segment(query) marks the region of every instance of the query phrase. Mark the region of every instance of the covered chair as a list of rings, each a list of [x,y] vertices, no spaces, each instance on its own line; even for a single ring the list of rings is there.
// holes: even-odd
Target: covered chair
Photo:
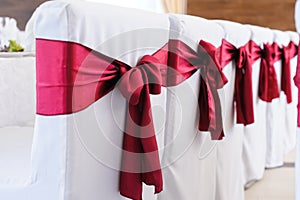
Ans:
[[[198,71],[189,78],[178,85],[172,87],[168,87],[167,99],[168,105],[167,109],[168,113],[165,136],[165,144],[166,146],[162,163],[165,168],[163,168],[164,186],[162,193],[158,195],[158,199],[162,200],[167,199],[216,199],[216,189],[217,151],[218,141],[212,140],[210,132],[204,131],[199,131],[199,117],[201,120],[201,113],[205,112],[199,105],[199,95],[205,92],[203,87],[200,87],[204,77],[205,69],[200,67]],[[186,44],[192,49],[200,54],[199,63],[205,56],[201,58],[201,52],[207,54],[210,46],[211,56],[206,59],[214,59],[213,54],[214,48],[219,48],[225,35],[224,29],[216,23],[202,18],[183,15],[170,15],[171,31],[170,40],[180,40]],[[220,95],[221,103],[223,102],[222,95]],[[206,60],[204,63],[214,62]],[[222,94],[222,89],[219,94]]]
[[[259,97],[259,78],[261,66],[262,58],[259,58],[252,66],[253,93],[254,111],[255,122],[245,127],[244,133],[243,150],[243,165],[244,183],[246,188],[252,185],[255,181],[260,180],[263,176],[265,168],[267,136],[266,123],[266,102],[262,101]],[[251,40],[258,45],[262,49],[264,49],[264,44],[273,44],[273,34],[270,29],[251,25],[246,25],[251,31]]]
[[[239,92],[236,89],[236,84],[241,85],[242,83],[237,82],[239,74],[237,76],[237,70],[240,70],[240,67],[245,68],[245,69],[252,66],[238,66],[238,60],[242,59],[247,60],[246,55],[242,55],[245,48],[250,40],[251,32],[248,28],[238,23],[228,21],[216,20],[215,22],[222,26],[226,34],[221,48],[220,59],[221,62],[225,62],[226,57],[225,53],[233,52],[230,56],[230,61],[227,61],[225,66],[223,66],[223,70],[228,78],[228,83],[224,86],[225,101],[224,99],[225,117],[225,140],[218,144],[217,149],[217,157],[218,161],[217,168],[217,195],[216,199],[244,199],[244,190],[242,178],[243,177],[242,170],[242,155],[244,135],[244,124],[240,122],[237,118],[239,114],[236,113],[241,111],[237,102],[238,101],[234,94]],[[248,94],[251,94],[250,90]]]
[[[85,87],[89,82],[78,75],[76,81],[81,86],[71,89],[72,94],[56,92],[55,88],[66,85],[62,84],[70,74],[64,73],[64,66],[72,67],[71,62],[76,62],[86,49],[91,49],[90,56],[99,52],[130,66],[136,66],[138,61],[145,55],[151,55],[166,44],[169,38],[169,21],[167,15],[150,13],[136,9],[126,9],[109,5],[82,2],[58,1],[50,1],[40,6],[36,12],[35,28],[37,40],[37,111],[31,157],[31,168],[26,182],[21,185],[0,185],[0,199],[21,200],[35,200],[42,199],[47,200],[90,199],[127,199],[119,194],[119,172],[121,163],[123,131],[125,122],[124,117],[126,113],[126,100],[117,89],[113,90],[96,102],[94,90],[90,93],[80,93],[80,87]],[[150,96],[152,105],[157,108],[152,110],[157,137],[158,149],[163,144],[166,101],[166,92],[162,87],[161,95]],[[62,107],[67,104],[75,109],[76,105],[83,109],[59,112]],[[95,101],[87,107],[76,101],[87,99]],[[148,193],[146,188],[144,199],[155,199],[152,191]],[[80,71],[85,75],[92,71]],[[99,80],[99,76],[92,80]],[[42,92],[45,87],[47,92]]]
[[[291,82],[292,100],[292,102],[288,104],[285,104],[285,109],[286,127],[287,129],[284,134],[284,152],[285,154],[289,152],[293,149],[294,149],[296,145],[297,119],[297,115],[298,93],[297,88],[293,80],[294,75],[295,77],[297,66],[298,53],[297,47],[299,43],[299,36],[296,32],[290,31],[286,31],[288,32],[284,32],[289,35],[290,41],[289,46],[294,46],[296,48],[294,54],[291,51],[290,58]],[[294,47],[289,47],[292,48]]]
[[[293,120],[292,127],[294,124],[294,134],[296,131],[296,114],[293,118],[287,117],[281,117],[286,115],[286,106],[288,103],[288,98],[283,89],[281,84],[282,80],[283,70],[288,66],[284,66],[283,55],[279,55],[279,58],[275,58],[278,60],[274,64],[275,71],[277,78],[279,97],[272,100],[272,102],[268,102],[267,105],[267,141],[266,168],[270,168],[282,166],[284,163],[284,156],[286,151],[284,148],[284,144],[285,138],[288,138],[290,134],[292,134],[293,130],[288,130],[288,126]],[[284,32],[276,30],[272,30],[274,35],[274,43],[278,45],[277,49],[282,49],[288,46],[290,42],[290,36]],[[294,147],[287,147],[288,149],[292,149]],[[288,131],[292,131],[291,133],[287,132]],[[290,77],[291,82],[292,77]]]

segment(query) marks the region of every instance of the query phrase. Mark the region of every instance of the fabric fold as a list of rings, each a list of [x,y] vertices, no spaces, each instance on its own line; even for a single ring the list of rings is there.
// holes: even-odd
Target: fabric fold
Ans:
[[[128,102],[128,111],[126,115],[126,125],[124,133],[122,162],[122,166],[120,174],[120,193],[124,196],[137,200],[142,199],[142,182],[155,186],[155,192],[158,193],[162,191],[163,183],[157,144],[151,110],[150,94],[161,94],[162,78],[159,66],[161,63],[155,57],[149,56],[144,56],[136,67],[131,68],[130,70],[123,74],[117,87]]]
[[[198,52],[200,59],[201,68],[200,79],[200,90],[198,99],[198,103],[200,111],[200,118],[198,127],[200,131],[211,131],[211,138],[214,140],[221,140],[225,136],[223,128],[222,111],[221,104],[218,92],[218,89],[221,89],[228,81],[221,68],[219,63],[217,59],[217,49],[211,44],[202,40],[201,40],[198,47]]]

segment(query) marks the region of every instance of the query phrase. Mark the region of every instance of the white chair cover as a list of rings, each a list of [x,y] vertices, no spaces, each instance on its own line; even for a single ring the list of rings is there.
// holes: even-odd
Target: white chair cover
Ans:
[[[164,189],[162,193],[158,195],[158,200],[173,199],[216,199],[216,182],[217,150],[216,146],[217,142],[211,141],[209,132],[198,132],[198,121],[193,119],[198,119],[198,100],[200,75],[199,71],[178,86],[169,87],[167,99],[168,105],[168,113],[165,142],[169,146],[165,150],[163,160],[163,165],[168,167],[163,169],[164,181]],[[179,39],[196,51],[200,40],[203,40],[212,44],[217,47],[221,46],[221,41],[224,36],[224,32],[220,26],[213,22],[201,18],[183,15],[170,15],[171,25],[171,39]]]
[[[83,111],[68,115],[52,116],[45,116],[37,115],[32,151],[32,169],[28,184],[22,187],[0,188],[0,199],[27,200],[60,200],[87,199],[91,200],[106,199],[127,199],[120,195],[118,190],[121,155],[125,110],[125,100],[117,89],[110,93]],[[167,16],[162,14],[155,14],[135,9],[126,9],[103,4],[89,3],[78,1],[73,2],[61,1],[50,1],[37,8],[37,16],[35,24],[36,38],[76,42],[134,66],[143,55],[153,53],[164,45],[169,40],[169,21]],[[153,111],[155,128],[160,149],[164,143],[164,128],[166,104],[166,92],[164,88],[161,94],[151,98],[152,106],[157,107]],[[154,194],[146,191],[144,199],[154,199]]]
[[[266,114],[266,103],[259,98],[258,93],[259,78],[260,66],[261,59],[260,59],[254,63],[252,67],[252,85],[253,93],[254,111],[255,123],[252,124],[245,127],[244,131],[243,152],[243,157],[244,183],[246,187],[249,187],[253,182],[262,178],[264,173],[265,166],[266,152]],[[252,31],[251,39],[263,49],[263,44],[273,43],[273,32],[269,29],[255,26],[245,25]]]
[[[127,7],[130,8],[136,8],[150,11],[154,12],[163,13],[165,12],[164,6],[162,0],[83,0],[85,1],[101,3],[109,4],[117,6]]]
[[[297,114],[298,94],[298,90],[294,83],[293,78],[294,77],[296,73],[297,63],[298,56],[293,57],[290,62],[291,70],[291,75],[292,95],[292,102],[289,104],[285,104],[285,111],[286,117],[285,115],[286,123],[286,128],[284,138],[284,153],[286,154],[295,148],[296,142],[297,122]],[[298,46],[299,42],[299,36],[296,32],[288,31],[285,33],[288,34],[290,39],[294,44]]]
[[[242,180],[242,155],[244,132],[244,124],[236,124],[236,109],[233,102],[234,102],[235,75],[236,69],[235,60],[234,60],[226,66],[223,70],[229,82],[224,86],[225,100],[225,115],[224,119],[226,136],[224,140],[217,145],[217,156],[218,160],[217,169],[217,191],[216,200],[228,200],[226,199],[240,200],[244,199],[244,188]],[[226,33],[225,39],[237,48],[238,48],[246,44],[250,40],[251,32],[247,27],[237,23],[226,21],[217,20],[215,21],[221,25]]]
[[[266,166],[267,168],[271,168],[281,166],[283,165],[284,153],[284,145],[283,141],[286,134],[286,129],[287,125],[286,120],[283,120],[282,116],[286,116],[285,109],[287,103],[285,94],[282,92],[280,92],[280,97],[275,99],[271,103],[267,103],[267,143]],[[290,41],[289,35],[277,30],[273,30],[274,38],[274,42],[278,44],[280,47],[287,46]],[[282,69],[281,60],[277,61],[274,65],[277,77],[279,91],[281,91],[281,77]]]
[[[295,200],[300,200],[300,190],[297,188],[300,188],[300,129],[297,125],[297,121],[293,128],[290,124],[289,127],[296,129],[296,135],[293,129],[289,130],[288,134],[290,134],[290,138],[294,139],[295,135],[296,137],[296,149],[295,170]],[[287,111],[290,115],[294,115],[293,113],[294,111],[296,116],[297,114],[298,95],[298,87],[297,89],[292,80],[293,101],[290,106],[289,104],[287,110]],[[300,20],[300,1],[296,1],[296,16],[298,16],[298,18],[296,18],[296,23],[297,31],[300,32],[300,28],[299,24]],[[297,61],[298,57],[297,55],[295,58],[291,60],[291,70],[292,78],[296,73]],[[288,32],[290,36],[291,41],[293,41],[297,46],[299,43],[299,34],[295,32]],[[291,146],[293,145],[291,141],[287,141],[286,145]],[[295,123],[294,120],[291,120],[292,123]]]

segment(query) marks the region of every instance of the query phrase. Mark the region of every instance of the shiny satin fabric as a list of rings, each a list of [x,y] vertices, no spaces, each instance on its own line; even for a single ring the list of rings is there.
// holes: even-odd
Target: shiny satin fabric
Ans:
[[[220,66],[225,67],[230,61],[234,60],[236,64],[235,89],[234,98],[236,102],[237,118],[237,123],[246,125],[254,123],[254,115],[252,87],[252,66],[255,61],[260,57],[260,47],[251,40],[246,44],[238,49],[223,38],[222,44],[220,48]]]
[[[283,46],[282,51],[282,65],[281,84],[281,89],[285,94],[287,99],[287,103],[291,103],[292,101],[292,95],[291,76],[291,68],[290,63],[291,59],[295,57],[298,53],[297,47],[292,41],[287,45],[289,46]]]
[[[220,101],[216,90],[224,85],[225,76],[221,74],[220,80],[215,85],[215,78],[221,71],[212,59],[203,51],[195,52],[182,42],[173,40],[152,55],[146,55],[140,60],[136,67],[132,68],[126,64],[83,46],[77,43],[37,39],[37,113],[43,115],[49,115],[70,114],[84,109],[111,91],[116,85],[128,103],[128,111],[126,117],[126,124],[124,133],[122,167],[120,178],[120,194],[133,199],[142,199],[142,182],[151,185],[155,185],[155,193],[161,192],[163,184],[156,139],[151,114],[150,94],[159,94],[162,86],[168,86],[177,85],[188,78],[200,68],[205,72],[201,82],[203,91],[199,97],[200,110],[207,111],[200,113],[199,127],[211,132],[212,139],[222,139],[223,133]],[[208,43],[201,42],[207,49],[209,54],[213,56],[214,50]],[[173,60],[168,58],[171,47],[177,47],[173,51],[177,57]],[[169,77],[167,63],[177,72]]]
[[[259,97],[263,100],[267,102],[272,102],[272,100],[279,97],[279,93],[278,82],[275,69],[273,64],[281,59],[281,54],[280,47],[275,43],[272,44],[264,44],[264,48],[262,51],[262,58],[260,70],[259,83]]]
[[[205,131],[209,130],[211,133],[212,139],[221,140],[224,136],[223,123],[221,114],[222,114],[220,99],[216,89],[221,89],[228,81],[227,79],[221,70],[217,58],[217,50],[214,46],[207,42],[201,40],[199,46],[198,51],[203,58],[207,57],[208,64],[204,64],[204,66],[201,71],[200,91],[198,101],[200,109],[200,114],[199,131]],[[209,121],[202,123],[203,119]],[[207,108],[210,110],[205,110],[200,108]]]
[[[293,79],[295,84],[298,89],[298,106],[297,104],[298,112],[298,120],[297,124],[299,128],[300,126],[300,105],[299,101],[300,97],[300,56],[298,56],[297,68],[296,73],[296,74]],[[299,41],[298,50],[299,51],[300,46],[300,42]]]

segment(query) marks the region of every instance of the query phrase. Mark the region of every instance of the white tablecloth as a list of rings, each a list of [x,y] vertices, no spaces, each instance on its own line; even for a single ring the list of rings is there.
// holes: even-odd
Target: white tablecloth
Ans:
[[[31,56],[27,57],[22,57],[23,53],[7,53],[6,57],[4,53],[0,53],[0,127],[10,126],[15,125],[33,125],[35,116],[35,57]]]

